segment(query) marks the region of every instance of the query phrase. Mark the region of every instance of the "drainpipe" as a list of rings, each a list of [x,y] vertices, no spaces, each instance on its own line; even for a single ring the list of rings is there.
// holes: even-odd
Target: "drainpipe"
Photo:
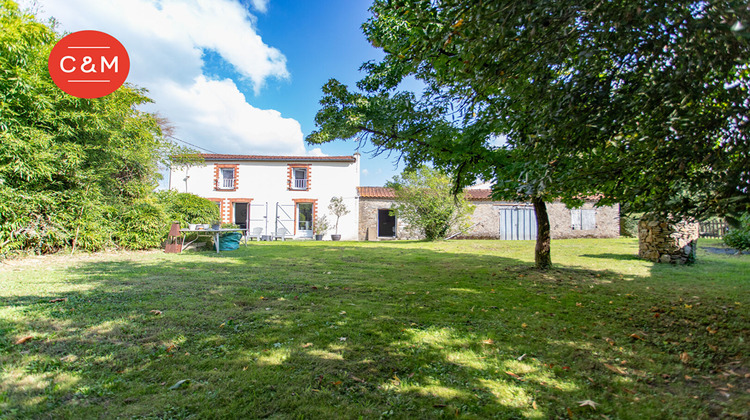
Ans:
[[[185,172],[185,179],[184,177],[185,185],[185,192],[188,193],[188,182],[189,176],[188,174],[189,170],[189,166],[187,166]]]

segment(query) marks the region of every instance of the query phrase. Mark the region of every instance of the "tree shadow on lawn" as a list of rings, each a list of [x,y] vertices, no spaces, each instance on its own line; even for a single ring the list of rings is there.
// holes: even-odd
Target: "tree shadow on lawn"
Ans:
[[[651,319],[627,311],[628,300],[605,288],[625,280],[619,273],[562,268],[542,274],[510,258],[383,246],[368,248],[348,246],[281,246],[251,247],[237,254],[166,256],[149,261],[87,262],[66,270],[67,283],[93,285],[91,290],[10,297],[6,304],[19,308],[20,316],[0,320],[0,359],[6,368],[0,388],[0,408],[12,415],[44,414],[105,416],[113,411],[126,416],[188,417],[235,416],[375,417],[424,418],[459,415],[504,418],[568,416],[568,408],[577,416],[634,415],[628,405],[637,401],[638,412],[668,414],[695,413],[697,402],[686,397],[668,413],[660,399],[675,394],[674,383],[663,384],[665,371],[674,379],[682,369],[674,354],[654,353],[654,340],[610,335]],[[576,403],[587,398],[600,404],[596,410]],[[174,391],[168,387],[186,378],[190,384]],[[12,344],[25,334],[36,337],[22,344]],[[649,357],[637,356],[646,349]],[[50,303],[56,297],[68,299]]]
[[[640,260],[637,254],[621,254],[605,253],[600,254],[582,254],[581,257],[602,259],[613,260],[631,261],[632,260]]]

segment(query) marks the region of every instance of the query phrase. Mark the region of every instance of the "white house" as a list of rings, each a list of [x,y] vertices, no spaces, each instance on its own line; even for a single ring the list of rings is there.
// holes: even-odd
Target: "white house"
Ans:
[[[360,180],[360,155],[356,153],[352,156],[278,156],[203,154],[204,163],[197,165],[175,167],[170,170],[169,189],[191,193],[216,202],[219,206],[223,223],[233,223],[252,232],[260,232],[264,235],[278,235],[282,233],[295,238],[309,238],[313,236],[313,222],[318,215],[325,215],[332,224],[337,220],[327,209],[332,197],[342,197],[350,213],[341,217],[338,226],[338,232],[344,240],[356,240],[358,235],[358,201],[357,190]]]

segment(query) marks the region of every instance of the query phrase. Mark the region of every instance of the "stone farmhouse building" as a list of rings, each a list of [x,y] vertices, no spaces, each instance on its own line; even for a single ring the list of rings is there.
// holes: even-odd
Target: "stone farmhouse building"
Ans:
[[[536,240],[537,228],[533,206],[529,203],[492,201],[490,189],[470,188],[465,191],[468,201],[476,207],[471,217],[471,227],[467,232],[460,234],[459,238],[517,240]],[[594,201],[587,201],[580,209],[570,209],[559,201],[546,204],[551,227],[551,238],[556,239],[589,237],[600,238],[608,238],[619,237],[619,206],[594,207]],[[359,224],[358,240],[418,239],[409,236],[407,227],[390,210],[395,204],[395,195],[393,189],[381,187],[358,187],[359,207]]]
[[[330,222],[335,222],[335,216],[329,214],[328,205],[332,197],[341,197],[349,212],[339,220],[338,232],[344,240],[372,241],[402,239],[417,239],[409,236],[405,224],[389,210],[395,205],[395,194],[390,188],[360,186],[360,154],[349,156],[282,156],[203,154],[204,163],[197,165],[171,168],[169,188],[182,192],[189,192],[216,202],[220,209],[222,222],[236,224],[255,235],[283,236],[298,239],[313,238],[313,222],[318,215],[325,215]],[[457,237],[464,238],[518,240],[532,240],[536,238],[536,221],[532,206],[527,203],[492,201],[489,189],[480,187],[466,189],[467,198],[476,208],[471,219],[472,228]],[[587,237],[607,238],[619,236],[619,206],[595,207],[593,201],[586,202],[580,209],[569,209],[560,201],[548,203],[552,239]]]

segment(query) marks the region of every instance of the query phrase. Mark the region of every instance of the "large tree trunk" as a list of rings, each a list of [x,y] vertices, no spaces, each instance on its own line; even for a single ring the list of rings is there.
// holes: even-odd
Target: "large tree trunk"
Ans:
[[[551,241],[550,230],[550,224],[545,202],[539,197],[535,196],[531,198],[534,207],[537,224],[537,237],[535,251],[535,260],[537,268],[543,270],[549,269],[551,266],[551,260],[550,245]]]

